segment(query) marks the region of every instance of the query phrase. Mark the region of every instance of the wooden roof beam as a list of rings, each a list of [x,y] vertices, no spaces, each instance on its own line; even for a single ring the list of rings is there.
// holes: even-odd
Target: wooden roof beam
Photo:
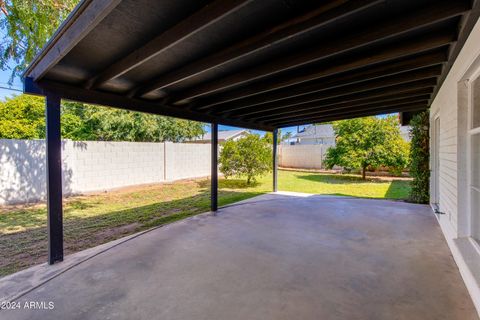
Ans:
[[[323,43],[318,46],[299,53],[283,57],[268,63],[207,83],[185,91],[175,96],[176,101],[181,102],[190,100],[194,98],[210,94],[243,84],[284,71],[299,67],[323,59],[349,51],[377,43],[383,40],[389,39],[460,15],[466,12],[470,9],[470,1],[442,1],[433,6],[429,6],[425,9],[416,11],[407,17],[402,16],[394,20],[389,20],[372,26],[364,30],[360,30],[344,37],[337,38],[330,42]]]
[[[384,0],[368,0],[352,1],[339,0],[331,2],[325,3],[315,10],[300,17],[297,17],[274,28],[261,33],[223,50],[217,53],[191,63],[181,68],[150,81],[145,86],[133,89],[132,92],[137,92],[138,97],[146,93],[167,87],[201,74],[211,70],[248,57],[265,50],[270,50],[274,47],[289,41],[294,37],[317,30],[322,27],[330,23],[358,12],[379,3],[384,2]]]
[[[273,92],[254,96],[224,104],[218,105],[214,110],[219,110],[219,112],[230,112],[250,108],[254,106],[261,106],[267,103],[280,102],[292,98],[301,97],[313,93],[341,87],[347,87],[351,85],[362,83],[377,79],[383,79],[388,77],[402,74],[427,67],[432,67],[443,63],[446,59],[446,54],[442,52],[438,52],[418,59],[413,59],[376,67],[359,72],[345,74],[340,76],[327,79],[290,87],[282,90],[277,90]]]
[[[107,68],[96,76],[88,80],[85,86],[88,90],[97,88],[107,81],[116,78],[158,55],[162,54],[166,50],[200,32],[237,11],[241,9],[254,0],[234,0],[230,1],[218,0],[206,6],[170,29],[162,33],[143,46],[133,51]]]
[[[289,118],[288,120],[283,119],[267,121],[262,123],[278,123],[284,121],[293,121],[302,120],[308,118],[314,118],[327,117],[346,114],[354,113],[359,112],[367,112],[381,110],[388,110],[392,109],[400,108],[404,106],[419,105],[428,105],[428,99],[416,99],[414,100],[406,101],[395,103],[382,103],[361,107],[341,109],[342,110],[331,110],[316,114],[306,115],[301,114],[298,116]]]
[[[357,72],[345,73],[339,76],[332,76],[328,78],[309,82],[302,85],[291,86],[287,89],[283,90],[279,89],[274,91],[237,100],[216,106],[224,110],[237,110],[270,102],[278,101],[332,88],[341,87],[352,84],[393,75],[443,63],[447,61],[447,56],[445,52],[438,51],[419,56],[387,64],[383,64],[366,69]]]
[[[421,69],[417,71],[401,74],[389,77],[372,80],[358,84],[355,84],[347,86],[318,92],[314,92],[310,94],[283,100],[281,101],[268,103],[239,110],[232,112],[228,112],[224,111],[215,114],[225,114],[229,116],[246,116],[261,113],[271,112],[291,106],[308,103],[316,102],[337,97],[369,91],[382,88],[386,88],[400,84],[413,82],[412,86],[417,82],[425,79],[430,81],[426,83],[434,85],[436,84],[435,78],[441,73],[441,67],[440,68],[434,67],[430,67],[426,69]]]
[[[365,54],[360,54],[348,59],[330,63],[326,66],[314,67],[299,74],[289,74],[271,79],[261,81],[254,84],[220,93],[206,99],[206,102],[201,101],[192,103],[190,108],[196,110],[210,109],[224,103],[242,98],[255,96],[264,93],[289,87],[295,85],[337,74],[371,66],[397,59],[404,58],[444,47],[450,44],[456,40],[456,36],[454,32],[450,31],[443,33],[432,33],[407,41],[399,42],[385,48],[378,49],[371,53]],[[445,58],[446,52],[442,52]]]
[[[372,110],[348,111],[327,116],[321,117],[308,117],[301,120],[280,122],[276,123],[271,123],[271,125],[278,128],[294,126],[317,123],[349,119],[370,116],[407,111],[411,111],[424,110],[428,108],[428,104],[424,103],[408,105],[403,105],[395,107],[379,108]]]
[[[349,103],[352,104],[377,99],[382,99],[397,95],[398,96],[420,93],[432,93],[437,81],[434,79],[427,79],[392,86],[385,88],[378,88],[363,92],[343,95],[333,98],[327,99],[317,102],[310,102],[286,107],[272,111],[268,110],[263,110],[248,118],[253,118],[276,114],[280,115],[294,111],[302,111],[314,109],[320,105],[325,106],[333,106],[337,104]],[[246,116],[236,118],[247,118]]]
[[[24,92],[28,94],[45,95],[47,92],[56,94],[63,99],[111,107],[133,111],[180,118],[189,120],[221,124],[240,127],[257,130],[272,131],[274,127],[266,125],[228,119],[180,109],[172,106],[147,101],[133,98],[129,98],[115,94],[90,90],[48,80],[42,80],[38,82],[34,82],[32,78],[25,78]]]
[[[345,109],[366,106],[372,106],[393,105],[408,102],[427,101],[430,99],[431,93],[421,93],[423,94],[414,93],[412,94],[404,94],[400,97],[396,96],[390,96],[366,100],[354,103],[347,103],[328,105],[319,104],[316,108],[312,108],[301,110],[290,111],[286,113],[279,114],[277,113],[267,116],[253,118],[255,122],[266,122],[291,119],[300,114],[304,116],[322,115],[326,112],[330,112]]]
[[[385,89],[376,89],[368,92],[344,96],[322,101],[321,104],[317,103],[311,103],[298,106],[292,106],[275,112],[275,115],[281,115],[293,112],[310,111],[321,105],[322,107],[341,106],[345,104],[354,105],[361,105],[370,103],[376,101],[382,101],[391,99],[393,100],[401,98],[421,95],[425,94],[429,94],[431,95],[434,90],[434,85],[428,83],[426,87],[419,88],[408,84],[403,84]],[[272,115],[272,112],[266,112],[266,113],[258,115],[258,118],[267,116],[268,115]]]
[[[72,12],[57,30],[39,54],[34,59],[25,71],[23,76],[33,78],[36,82],[40,79],[54,66],[64,57],[90,32],[112,11],[113,11],[122,0],[84,0],[79,3]]]

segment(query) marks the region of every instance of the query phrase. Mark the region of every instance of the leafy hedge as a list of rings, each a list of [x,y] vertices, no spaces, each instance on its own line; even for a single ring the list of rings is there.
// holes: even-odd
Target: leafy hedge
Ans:
[[[414,116],[411,121],[411,135],[412,137],[410,149],[410,174],[413,178],[409,197],[412,202],[419,203],[429,203],[429,183],[430,179],[429,160],[429,111],[426,111]]]

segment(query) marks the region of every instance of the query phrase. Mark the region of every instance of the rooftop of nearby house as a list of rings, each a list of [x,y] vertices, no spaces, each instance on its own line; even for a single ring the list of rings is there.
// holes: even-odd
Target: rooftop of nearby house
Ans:
[[[332,124],[323,124],[321,125],[311,125],[306,127],[300,132],[294,135],[292,138],[312,139],[316,139],[334,137],[335,135]],[[410,141],[410,126],[400,126],[400,134],[405,140]]]
[[[249,131],[245,129],[241,129],[243,130],[229,130],[219,131],[218,134],[218,141],[220,142],[230,140],[240,136],[243,135],[247,134]],[[211,134],[212,133],[208,132],[197,138],[192,141],[196,142],[209,141],[211,140]]]
[[[313,139],[329,137],[334,137],[335,135],[332,124],[323,124],[321,125],[312,125],[308,126],[302,131],[294,135],[293,138],[309,138]]]

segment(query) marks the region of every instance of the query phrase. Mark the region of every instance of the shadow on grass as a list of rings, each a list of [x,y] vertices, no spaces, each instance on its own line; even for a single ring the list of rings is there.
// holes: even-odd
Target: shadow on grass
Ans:
[[[393,199],[397,199],[408,200],[408,198],[410,190],[410,181],[406,180],[395,180],[391,181],[390,185],[385,195],[385,198]]]
[[[379,177],[367,177],[366,181],[359,176],[332,174],[310,174],[306,175],[297,175],[296,178],[318,183],[322,183],[327,185],[331,185],[354,184],[354,188],[369,188],[368,184],[388,184],[388,188],[384,194],[373,196],[366,193],[361,195],[337,193],[327,193],[323,192],[320,194],[329,195],[344,196],[360,198],[392,199],[401,200],[407,200],[410,188],[410,181],[406,180],[385,180]]]
[[[306,175],[298,175],[297,178],[315,182],[319,182],[331,184],[339,184],[352,183],[367,184],[378,180],[376,179],[368,178],[364,180],[359,176],[344,175],[336,174],[310,174]]]
[[[242,189],[253,188],[258,186],[262,183],[260,183],[258,181],[247,184],[246,180],[242,179],[230,179],[232,178],[227,179],[223,178],[224,179],[219,179],[219,189]],[[198,181],[198,185],[203,188],[210,188],[210,185],[211,181],[209,180]]]
[[[210,210],[210,190],[205,188],[195,195],[168,201],[157,200],[158,202],[147,205],[134,207],[122,210],[109,211],[89,217],[79,216],[78,210],[87,210],[102,205],[102,201],[92,202],[88,198],[73,201],[68,203],[65,208],[64,225],[65,254],[69,254],[83,250],[150,228],[163,225],[205,212]],[[27,230],[5,234],[0,234],[0,276],[4,276],[36,264],[42,263],[47,260],[47,241],[46,208],[31,210],[23,210],[2,214],[0,218],[0,225],[5,223],[21,225],[20,227]],[[242,192],[227,190],[219,190],[219,205],[222,206],[253,197],[262,194],[262,192]],[[77,210],[76,215],[68,213]]]

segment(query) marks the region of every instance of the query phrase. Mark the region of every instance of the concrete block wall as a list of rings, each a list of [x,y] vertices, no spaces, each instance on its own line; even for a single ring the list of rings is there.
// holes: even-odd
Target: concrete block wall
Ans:
[[[71,175],[69,183],[70,189],[73,193],[78,193],[92,191],[106,190],[125,186],[160,182],[165,181],[164,172],[164,143],[158,143],[110,142],[88,142],[66,141],[64,163],[71,168]]]
[[[162,182],[190,178],[204,177],[210,175],[210,144],[154,143],[75,141],[62,141],[62,163],[63,191],[65,195],[106,190],[127,186]],[[0,139],[0,205],[8,204],[33,202],[46,199],[46,181],[45,140],[14,140]]]
[[[36,200],[45,198],[46,173],[45,164],[45,144],[43,140],[10,140],[0,139],[0,204],[22,202],[31,202]]]
[[[65,195],[108,190],[121,187],[209,176],[211,163],[210,144],[188,144],[167,142],[160,143],[76,141],[64,140],[62,144],[62,157],[63,191]],[[33,202],[45,199],[46,195],[45,140],[12,140],[0,139],[0,205],[8,204]],[[321,169],[327,146],[323,145],[279,145],[279,167],[314,169]]]
[[[323,169],[323,160],[325,156],[327,149],[331,146],[323,145],[279,145],[278,154],[279,159],[278,159],[280,167],[291,168],[314,169]]]
[[[166,165],[165,180],[170,181],[194,177],[204,177],[210,175],[211,166],[211,148],[210,144],[203,144],[179,143],[165,142],[166,154]]]

